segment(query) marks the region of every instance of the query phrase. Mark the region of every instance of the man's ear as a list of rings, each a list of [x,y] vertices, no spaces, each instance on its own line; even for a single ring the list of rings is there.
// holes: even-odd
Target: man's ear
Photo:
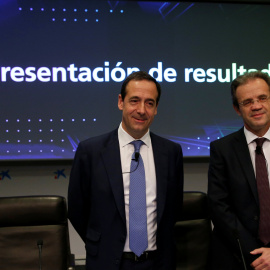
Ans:
[[[118,106],[119,110],[123,110],[123,102],[121,94],[119,94],[118,99]]]
[[[157,103],[155,110],[155,114],[153,115],[157,115],[158,104]]]

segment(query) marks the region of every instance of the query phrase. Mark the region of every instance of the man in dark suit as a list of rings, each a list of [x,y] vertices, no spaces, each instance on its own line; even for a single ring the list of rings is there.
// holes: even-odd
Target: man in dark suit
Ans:
[[[212,270],[270,269],[270,208],[269,173],[266,165],[270,163],[270,133],[269,129],[270,123],[270,77],[265,73],[257,71],[245,74],[235,79],[231,85],[231,93],[233,101],[233,106],[238,115],[243,118],[244,126],[240,130],[221,139],[211,143],[208,185],[208,194],[212,220],[214,226],[211,259]],[[265,187],[261,188],[261,174],[264,170]],[[257,141],[264,137],[262,147]],[[259,157],[263,157],[260,164],[259,162]],[[269,217],[264,219],[265,214]]]
[[[122,86],[121,93],[118,98],[118,107],[122,112],[122,121],[119,128],[107,134],[89,139],[79,143],[71,172],[68,196],[68,212],[69,218],[74,227],[85,243],[86,249],[86,270],[129,270],[133,269],[158,270],[170,270],[175,269],[175,249],[173,231],[176,216],[182,204],[183,194],[183,168],[182,151],[180,145],[149,132],[149,128],[156,114],[161,90],[158,82],[145,72],[139,71],[128,76]],[[145,168],[146,200],[147,232],[147,246],[143,253],[135,254],[130,246],[130,227],[134,225],[129,223],[129,217],[130,179],[137,169],[131,169],[131,159],[137,161],[138,156],[132,159],[134,148],[132,142],[139,140],[143,142],[139,152]]]

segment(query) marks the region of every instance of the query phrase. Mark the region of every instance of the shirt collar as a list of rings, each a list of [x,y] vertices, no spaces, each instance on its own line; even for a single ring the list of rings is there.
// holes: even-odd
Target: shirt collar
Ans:
[[[135,139],[124,130],[122,126],[122,122],[121,122],[118,129],[118,133],[119,143],[120,147],[123,147],[129,144],[136,139]],[[142,138],[139,139],[144,142],[144,144],[148,147],[150,147],[151,141],[149,128],[147,132]]]
[[[259,137],[250,131],[245,128],[247,127],[244,127],[244,133],[246,137],[247,143],[248,145],[256,139],[259,138]],[[270,129],[268,129],[268,131],[264,134],[263,138],[265,138],[270,141]]]

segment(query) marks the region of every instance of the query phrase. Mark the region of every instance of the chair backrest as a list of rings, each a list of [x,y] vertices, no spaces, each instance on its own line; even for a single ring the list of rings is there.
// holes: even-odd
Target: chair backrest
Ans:
[[[211,222],[209,216],[207,202],[207,195],[202,192],[184,192],[183,207],[181,215],[181,219],[175,224],[175,234],[177,246],[177,270],[202,270],[207,269],[208,256],[210,243],[211,227]]]
[[[36,270],[40,269],[40,261],[42,266],[42,270],[67,270],[69,265],[70,251],[67,215],[67,208],[65,198],[60,196],[25,196],[23,197],[4,197],[0,198],[0,268],[10,270]],[[39,243],[41,248],[41,254],[38,244]]]

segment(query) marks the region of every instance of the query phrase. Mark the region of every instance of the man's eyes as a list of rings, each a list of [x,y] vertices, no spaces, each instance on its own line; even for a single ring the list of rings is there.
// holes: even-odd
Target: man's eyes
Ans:
[[[149,106],[154,106],[154,102],[150,101],[149,101],[145,103]]]
[[[138,100],[133,99],[129,101],[131,102],[129,103],[133,103],[131,104],[138,102]]]
[[[262,101],[266,101],[267,99],[267,97],[265,96],[259,97],[259,100]]]
[[[148,106],[152,106],[150,107],[154,106],[155,103],[152,101],[147,101],[144,103]],[[130,102],[131,104],[135,104],[139,102],[139,100],[135,99],[131,99]]]

